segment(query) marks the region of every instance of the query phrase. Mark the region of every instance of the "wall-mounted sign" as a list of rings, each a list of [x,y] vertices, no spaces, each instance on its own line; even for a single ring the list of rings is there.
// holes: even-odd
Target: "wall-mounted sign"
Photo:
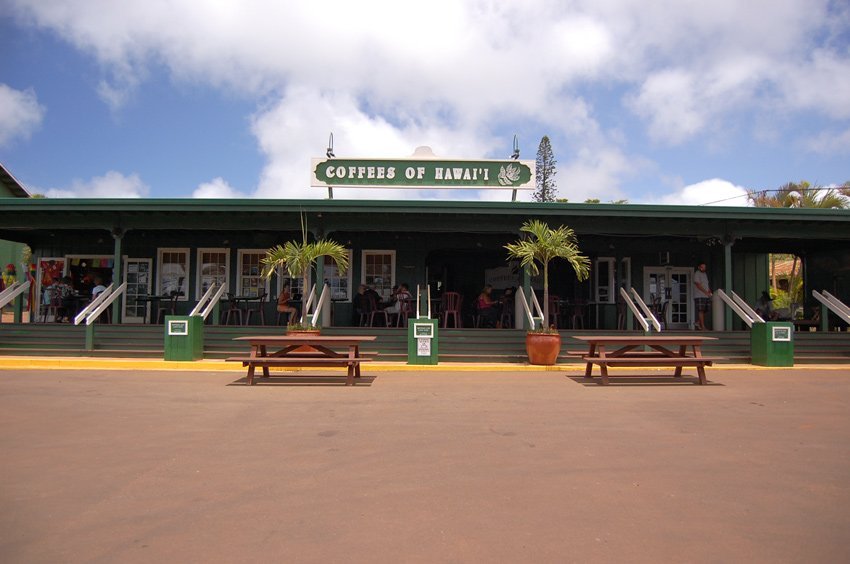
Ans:
[[[168,335],[188,335],[189,332],[188,327],[188,321],[184,320],[168,320]]]
[[[772,341],[791,341],[791,326],[775,326],[770,329],[772,329]]]
[[[477,189],[488,188],[520,190],[533,190],[535,186],[534,161],[518,160],[446,160],[424,159],[329,159],[313,158],[311,164],[312,186],[321,187],[429,188],[454,188]]]
[[[414,323],[414,336],[417,338],[424,338],[429,339],[433,338],[434,330],[434,326],[429,323]]]

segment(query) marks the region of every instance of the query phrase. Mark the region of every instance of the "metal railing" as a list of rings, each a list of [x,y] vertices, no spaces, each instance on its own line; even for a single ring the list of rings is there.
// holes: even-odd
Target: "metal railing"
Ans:
[[[323,307],[330,299],[330,288],[328,284],[324,284],[320,295],[311,318],[310,325],[317,327],[319,318],[322,312]],[[307,316],[311,305],[315,298],[316,292],[316,285],[314,284],[312,288],[307,302],[304,308],[304,312],[302,316],[302,324]]]
[[[74,324],[79,325],[82,321],[86,321],[86,325],[90,325],[119,297],[123,294],[128,284],[124,282],[116,289],[114,289],[114,284],[111,284],[85,307],[77,315],[74,319]]]
[[[531,291],[532,304],[539,315],[539,317],[534,316],[526,298],[522,287],[518,287],[517,292],[518,302],[529,322],[531,330],[536,330],[538,320],[542,325],[544,321],[544,314],[533,291]]]
[[[845,322],[850,323],[850,308],[836,297],[824,289],[822,292],[814,291],[812,293],[817,300]]]
[[[661,326],[658,320],[648,307],[634,288],[630,288],[634,301],[627,290],[621,287],[620,290],[620,295],[626,305],[632,312],[634,316],[645,332],[650,332],[654,328],[657,332],[661,332]]]
[[[422,287],[417,283],[417,287],[416,308],[416,318],[419,319],[423,318],[420,304],[420,300],[422,291]],[[427,306],[427,319],[431,319],[432,312],[431,307],[430,290],[430,286],[431,285],[427,284],[424,286],[426,295],[425,299]]]
[[[730,291],[731,297],[721,289],[717,289],[714,293],[720,297],[728,307],[737,314],[750,329],[754,323],[765,323],[764,319],[748,304],[733,291]]]
[[[217,284],[213,283],[204,294],[197,304],[192,310],[189,315],[200,315],[205,321],[220,300],[226,289],[226,285],[224,283],[216,289]]]
[[[24,282],[16,282],[11,285],[0,293],[0,308],[4,307],[13,301],[18,296],[27,291],[30,287],[30,281],[28,280]]]

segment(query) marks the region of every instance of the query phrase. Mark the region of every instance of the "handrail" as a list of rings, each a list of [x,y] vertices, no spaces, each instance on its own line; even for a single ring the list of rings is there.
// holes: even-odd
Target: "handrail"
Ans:
[[[4,307],[18,296],[28,290],[30,286],[30,281],[28,280],[24,282],[16,282],[1,292],[0,293],[0,308]]]
[[[753,324],[757,322],[764,323],[764,319],[759,316],[749,305],[732,291],[733,298],[729,296],[721,289],[717,289],[714,293],[720,297],[744,322],[748,327],[752,328]],[[744,307],[741,306],[742,303]]]
[[[220,300],[226,289],[226,285],[222,284],[217,291],[214,296],[210,299],[209,303],[206,308],[200,314],[205,321],[209,315],[213,310]]]
[[[316,305],[316,308],[311,320],[311,325],[317,326],[317,322],[318,318],[321,313],[323,306],[329,298],[330,292],[330,288],[328,284],[324,284],[321,294]],[[315,284],[312,290],[311,288],[311,302],[313,296],[315,292]]]
[[[633,286],[630,290],[636,301],[638,306],[644,313],[647,323],[651,323],[652,327],[658,332],[661,332],[661,324],[637,292]]]
[[[211,293],[215,290],[217,283],[213,282],[200,299],[196,305],[189,314],[191,316],[199,314],[199,313],[203,306],[209,298]]]
[[[422,319],[421,313],[420,302],[421,286],[417,283],[416,313],[416,319]],[[427,310],[427,318],[431,320],[431,314],[430,285],[426,283],[425,288],[426,292]]]
[[[621,286],[620,291],[621,296],[623,299],[625,304],[627,305],[643,328],[644,332],[649,332],[649,324],[645,317],[642,314],[642,313],[630,298],[628,292]]]
[[[315,299],[316,291],[315,292],[316,285],[314,284],[311,288],[303,307],[301,322],[303,325],[308,315],[308,313],[314,299]],[[303,301],[303,295],[302,298]]]
[[[85,317],[86,325],[91,325],[100,315],[104,311],[126,290],[127,282],[123,282],[117,289],[113,290],[113,283],[103,292],[101,292],[93,302],[79,314],[76,316],[74,322],[76,326],[82,320],[81,316],[85,313]]]
[[[850,308],[829,292],[825,290],[821,292],[814,290],[812,293],[815,298],[845,322],[850,323]]]
[[[97,307],[110,295],[113,290],[113,284],[110,284],[104,291],[100,293],[74,317],[74,325],[79,325],[83,320],[87,319],[89,312],[93,311]]]
[[[536,307],[537,311],[540,315],[539,318],[535,318],[526,298],[522,286],[517,289],[517,294],[520,298],[519,301],[529,321],[531,330],[536,329],[536,320],[539,319],[543,323],[543,313],[537,301],[533,291],[531,293],[533,305]]]

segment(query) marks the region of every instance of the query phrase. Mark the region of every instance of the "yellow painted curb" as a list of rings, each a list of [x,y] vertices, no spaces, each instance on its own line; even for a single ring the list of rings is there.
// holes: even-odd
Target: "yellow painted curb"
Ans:
[[[0,357],[0,369],[121,370],[160,371],[226,371],[241,372],[246,370],[241,364],[222,360],[170,361],[154,359],[100,358],[76,357],[10,357]],[[403,371],[418,372],[569,372],[584,373],[584,363],[559,364],[551,366],[539,366],[515,363],[458,363],[446,362],[435,365],[411,365],[401,362],[371,362],[362,366],[365,372],[399,372]],[[709,371],[722,370],[843,370],[850,373],[850,365],[800,365],[792,367],[768,367],[745,364],[714,364]],[[315,368],[283,368],[273,367],[272,371],[292,372],[315,371]],[[608,371],[635,371],[633,367],[611,367]],[[344,372],[345,368],[328,367],[319,369],[323,371]],[[670,371],[668,367],[653,367],[644,370],[661,371]],[[598,369],[594,369],[594,375],[598,375]]]

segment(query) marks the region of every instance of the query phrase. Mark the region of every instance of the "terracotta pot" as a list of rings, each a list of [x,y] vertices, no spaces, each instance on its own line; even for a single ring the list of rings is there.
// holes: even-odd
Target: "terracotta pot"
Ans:
[[[561,346],[561,338],[559,333],[527,333],[526,338],[526,347],[529,363],[535,365],[555,365]]]
[[[289,329],[288,327],[286,334],[292,336],[316,336],[320,335],[320,329]],[[310,346],[304,345],[305,346],[300,346],[292,352],[316,352],[316,349]]]

